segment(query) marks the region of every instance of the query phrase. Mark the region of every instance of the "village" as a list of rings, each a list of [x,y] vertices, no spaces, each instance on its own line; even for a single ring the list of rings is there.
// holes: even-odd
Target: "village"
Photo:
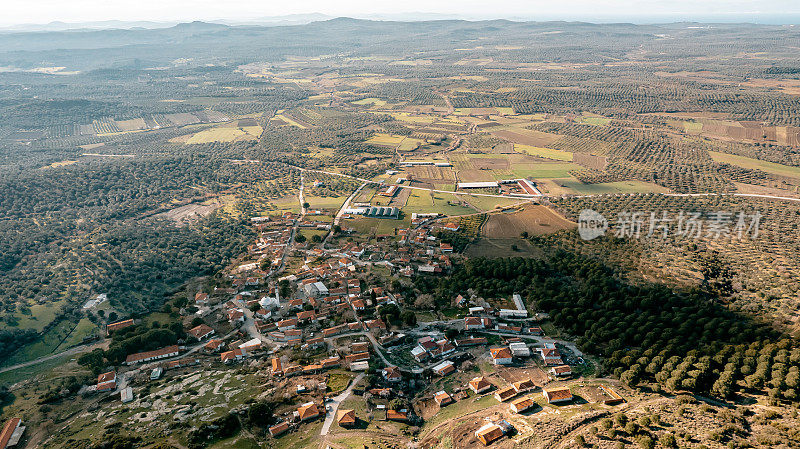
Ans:
[[[337,237],[313,242],[296,237],[306,229],[334,230],[331,222],[313,220],[313,210],[304,215],[285,213],[277,217],[260,217],[250,220],[258,238],[249,246],[247,255],[225,271],[225,285],[193,293],[193,301],[180,311],[187,338],[175,344],[149,351],[127,354],[122,364],[100,375],[84,394],[114,397],[126,407],[143,407],[138,392],[152,382],[209,370],[226,370],[242,365],[256,366],[288,400],[276,406],[268,433],[276,441],[312,431],[325,441],[329,432],[363,431],[393,432],[424,441],[426,423],[437,422],[445,409],[482,416],[465,437],[486,446],[502,439],[530,435],[531,427],[525,420],[550,410],[559,413],[563,408],[610,407],[625,401],[609,382],[587,382],[582,375],[594,373],[592,363],[570,342],[548,337],[543,329],[549,317],[542,313],[532,313],[520,294],[489,300],[464,293],[452,299],[453,311],[446,316],[432,310],[424,316],[407,308],[399,280],[417,273],[433,276],[449,271],[454,250],[442,238],[459,231],[459,222],[414,216],[413,227],[363,243],[355,243],[345,221],[335,225]],[[144,325],[134,318],[107,324],[108,337]]]

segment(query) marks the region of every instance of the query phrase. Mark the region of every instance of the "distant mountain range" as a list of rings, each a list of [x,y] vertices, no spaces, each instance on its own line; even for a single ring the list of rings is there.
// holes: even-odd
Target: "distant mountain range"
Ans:
[[[800,15],[791,13],[779,15],[754,13],[726,14],[712,16],[668,15],[652,16],[642,15],[620,16],[587,16],[578,15],[571,17],[546,15],[522,16],[483,17],[460,14],[451,14],[408,12],[387,14],[356,14],[353,18],[381,21],[411,22],[441,20],[469,20],[480,21],[500,18],[519,22],[536,21],[578,21],[598,23],[627,23],[650,24],[684,22],[721,23],[794,24],[800,24]],[[136,21],[109,20],[105,21],[75,22],[70,23],[57,21],[44,24],[24,24],[5,26],[0,26],[0,33],[19,32],[46,32],[80,30],[103,30],[120,29],[124,30],[168,28],[189,21]],[[251,19],[229,19],[203,20],[204,23],[220,24],[231,26],[275,26],[302,25],[314,22],[330,20],[337,17],[319,13],[256,17]]]

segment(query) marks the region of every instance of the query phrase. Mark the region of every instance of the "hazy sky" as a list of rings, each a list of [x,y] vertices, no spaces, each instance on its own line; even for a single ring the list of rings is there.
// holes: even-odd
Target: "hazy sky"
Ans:
[[[639,16],[650,18],[691,19],[706,20],[711,17],[729,18],[768,17],[797,17],[800,13],[800,0],[525,0],[394,0],[390,1],[372,0],[101,0],[2,0],[0,24],[47,23],[54,21],[72,22],[114,20],[174,21],[228,19],[240,20],[279,15],[317,12],[335,16],[359,16],[416,12],[450,14],[476,18],[519,18],[548,20],[563,19],[607,21],[616,18],[632,18]]]

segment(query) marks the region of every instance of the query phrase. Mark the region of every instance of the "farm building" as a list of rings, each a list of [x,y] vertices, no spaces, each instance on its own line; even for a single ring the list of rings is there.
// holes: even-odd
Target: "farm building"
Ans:
[[[108,324],[106,327],[107,336],[110,336],[114,332],[121,329],[132,326],[135,324],[133,319],[126,320],[120,321]]]
[[[394,185],[391,185],[387,187],[385,191],[381,192],[380,195],[388,197],[392,197],[397,193],[398,189],[398,187]]]
[[[624,401],[624,398],[611,388],[610,387],[602,385],[598,388],[610,398],[603,401],[603,403],[607,405],[615,405],[620,403]]]
[[[522,299],[520,295],[516,293],[512,295],[512,299],[515,305],[515,309],[500,309],[500,318],[527,318],[528,314],[527,310]]]
[[[499,390],[495,393],[495,398],[500,402],[504,402],[517,395],[518,393],[516,389],[512,385],[503,389]]]
[[[459,182],[457,185],[459,189],[472,189],[491,188],[495,188],[499,187],[499,183],[492,181],[485,182]]]
[[[355,372],[358,371],[366,371],[369,367],[369,362],[367,361],[356,361],[358,362],[353,362],[349,364],[349,366],[350,370]]]
[[[399,219],[399,214],[400,210],[396,207],[371,206],[367,209],[364,215],[367,217],[375,218],[388,219]]]
[[[521,413],[533,407],[535,403],[533,399],[529,397],[525,397],[512,401],[510,405],[511,410],[516,413]]]
[[[518,357],[530,357],[531,353],[527,345],[523,342],[513,342],[509,344],[509,348],[511,351],[513,356]]]
[[[527,379],[521,381],[515,382],[512,384],[515,390],[519,393],[527,392],[536,388],[536,385],[532,379]]]
[[[475,436],[486,446],[499,439],[504,435],[504,433],[501,427],[497,425],[492,423],[488,423],[480,428],[475,432]]]
[[[472,337],[468,338],[462,339],[454,341],[457,347],[464,347],[471,346],[484,345],[488,343],[487,337]]]
[[[543,390],[543,394],[548,403],[558,403],[572,401],[573,397],[569,388],[563,387],[565,388],[558,388]]]
[[[173,345],[161,349],[128,355],[124,364],[128,365],[171,357],[179,354],[180,350],[177,345]]]
[[[275,437],[280,435],[284,433],[289,430],[289,426],[288,422],[284,421],[276,425],[269,427],[269,432],[272,437]]]
[[[386,418],[387,420],[404,422],[408,420],[408,416],[406,412],[399,411],[391,409],[386,409]]]
[[[132,387],[128,387],[124,389],[120,392],[121,403],[127,403],[133,401],[134,397],[133,394]]]
[[[469,383],[469,387],[475,394],[479,394],[489,390],[494,386],[484,377],[474,377]]]

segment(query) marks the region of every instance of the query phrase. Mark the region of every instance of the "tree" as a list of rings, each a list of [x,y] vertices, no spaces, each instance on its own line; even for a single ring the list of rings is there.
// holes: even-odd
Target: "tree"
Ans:
[[[318,234],[314,234],[311,239],[313,243],[318,243],[322,242],[322,237]]]
[[[205,323],[203,319],[199,317],[194,317],[196,318],[193,318],[190,324],[192,328],[199,326]]]
[[[411,327],[415,326],[417,323],[417,319],[416,315],[413,311],[407,310],[401,314],[402,323],[403,322],[406,326]]]
[[[675,448],[677,447],[677,443],[675,438],[673,434],[671,433],[663,433],[659,439],[659,442],[663,447],[668,448]]]
[[[269,402],[261,401],[251,405],[247,413],[247,421],[250,426],[265,427],[272,423],[274,419],[273,413],[275,405]]]
[[[655,448],[655,442],[651,436],[649,435],[642,435],[637,438],[637,439],[639,446],[644,449],[651,449]]]
[[[294,238],[295,242],[299,243],[303,243],[307,240],[305,236],[302,233],[298,232],[295,236]]]
[[[99,374],[104,367],[104,354],[103,350],[98,348],[88,353],[84,354],[78,358],[78,363],[83,366],[91,370],[94,374]]]

